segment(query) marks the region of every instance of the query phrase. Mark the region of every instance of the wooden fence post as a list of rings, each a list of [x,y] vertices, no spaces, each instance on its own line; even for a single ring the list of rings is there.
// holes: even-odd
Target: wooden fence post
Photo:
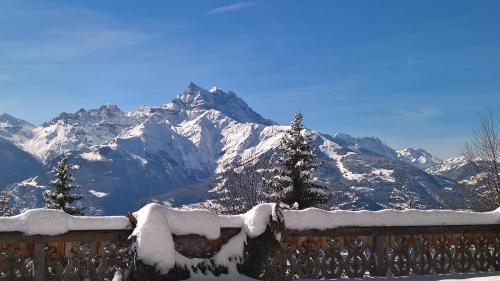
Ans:
[[[46,269],[45,258],[45,243],[41,241],[39,240],[41,239],[35,239],[34,252],[33,261],[34,259],[34,281],[45,281],[45,273]]]
[[[383,235],[375,235],[373,239],[373,248],[375,256],[375,268],[376,276],[385,276],[387,275],[387,271],[385,255],[385,236]]]

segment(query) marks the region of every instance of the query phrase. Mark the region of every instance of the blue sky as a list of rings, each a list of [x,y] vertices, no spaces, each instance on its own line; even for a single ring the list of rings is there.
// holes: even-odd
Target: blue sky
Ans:
[[[287,124],[296,110],[304,112],[306,126],[326,133],[343,132],[358,136],[377,136],[393,147],[422,147],[443,158],[458,154],[478,113],[487,106],[499,106],[500,99],[500,1],[242,1],[127,1],[123,0],[69,1],[18,1],[2,0],[0,4],[0,110],[35,123],[47,121],[62,111],[73,112],[82,107],[93,108],[105,103],[117,104],[124,110],[130,110],[142,104],[159,105],[168,102],[191,81],[208,88],[214,85],[234,91],[265,117]]]

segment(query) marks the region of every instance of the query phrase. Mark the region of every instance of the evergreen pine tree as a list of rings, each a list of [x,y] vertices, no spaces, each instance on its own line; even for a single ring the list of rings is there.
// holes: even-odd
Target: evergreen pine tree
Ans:
[[[72,205],[84,197],[81,195],[71,193],[71,192],[80,188],[77,184],[74,184],[74,179],[69,171],[69,167],[67,163],[68,159],[68,153],[63,153],[58,163],[52,172],[54,173],[55,179],[51,183],[52,190],[45,191],[43,195],[45,200],[46,208],[53,209],[59,209],[71,215],[83,215],[84,208],[79,207]]]
[[[280,143],[280,155],[278,159],[278,167],[276,170],[276,187],[279,194],[279,201],[289,206],[293,206],[299,209],[304,209],[310,207],[321,207],[328,203],[330,196],[327,190],[322,186],[315,183],[314,173],[320,165],[317,161],[316,150],[312,142],[313,134],[305,131],[302,123],[303,115],[299,111],[295,116],[290,128],[287,131]]]
[[[2,191],[0,194],[0,217],[12,216],[13,214],[13,213],[9,206],[9,196],[6,191]]]

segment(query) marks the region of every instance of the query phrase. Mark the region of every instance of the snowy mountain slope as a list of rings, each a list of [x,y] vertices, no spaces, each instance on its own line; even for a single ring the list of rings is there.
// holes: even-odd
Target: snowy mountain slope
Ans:
[[[43,165],[30,154],[24,151],[11,142],[7,140],[0,138],[0,187],[20,181],[30,176],[35,175],[43,170]]]
[[[466,160],[463,156],[458,156],[460,157],[453,157],[441,162],[439,165],[435,165],[430,167],[425,170],[428,172],[434,174],[444,175],[445,174],[456,171],[467,165],[467,161]]]
[[[333,140],[341,145],[350,149],[356,151],[363,153],[370,152],[376,153],[390,158],[397,158],[397,153],[393,149],[389,147],[385,144],[379,139],[374,137],[363,137],[359,138],[353,137],[346,134],[338,133],[333,136]]]
[[[480,187],[479,177],[478,173],[474,167],[469,163],[466,160],[462,155],[458,157],[450,158],[437,165],[427,168],[426,171],[431,174],[453,180],[454,181],[466,187],[471,188],[476,188]]]
[[[403,161],[420,169],[425,169],[441,163],[442,161],[423,149],[406,148],[401,150],[396,151],[384,143],[380,139],[373,137],[364,137],[358,138],[345,134],[338,133],[333,136],[334,141],[354,151],[362,153],[372,152],[393,159],[398,159]]]
[[[19,142],[19,146],[36,156],[40,161],[47,161],[53,159],[59,155],[64,151],[89,147],[106,143],[112,140],[121,132],[126,128],[130,127],[137,123],[136,118],[128,116],[115,105],[105,105],[97,109],[87,111],[82,109],[75,113],[63,113],[51,121],[33,129],[33,138]]]
[[[64,113],[48,123],[32,128],[33,136],[19,141],[18,145],[44,163],[46,169],[42,172],[33,174],[25,179],[37,176],[38,188],[28,189],[20,184],[9,186],[14,194],[31,194],[25,198],[35,198],[49,181],[47,169],[55,164],[60,153],[65,150],[70,150],[74,176],[82,186],[81,190],[86,196],[86,204],[91,213],[104,214],[121,214],[138,208],[152,200],[169,201],[176,205],[195,203],[206,199],[208,183],[215,173],[238,167],[252,169],[256,163],[265,163],[275,151],[286,128],[262,117],[232,92],[225,92],[217,88],[207,91],[192,83],[171,102],[158,107],[144,106],[126,114],[115,106],[106,106],[92,110],[81,110],[73,114]],[[324,164],[318,172],[319,180],[335,194],[334,206],[341,208],[357,208],[378,209],[397,204],[390,194],[407,179],[411,181],[411,188],[418,194],[424,208],[482,208],[481,203],[472,199],[468,193],[453,183],[431,175],[399,159],[397,152],[376,138],[356,138],[341,134],[332,136],[315,132],[316,147]],[[22,208],[22,196],[16,196],[17,207]],[[38,201],[30,199],[24,206],[29,206]]]
[[[477,202],[469,196],[468,192],[451,182],[432,176],[413,166],[398,159],[390,158],[379,154],[350,151],[344,148],[335,149],[335,145],[330,143],[328,139],[323,138],[319,148],[323,155],[320,154],[320,159],[324,160],[325,164],[319,171],[319,177],[335,183],[337,194],[340,190],[340,197],[344,200],[337,200],[337,207],[377,209],[393,206],[399,202],[391,197],[392,193],[408,180],[410,190],[418,194],[417,201],[422,202],[422,207],[431,208],[445,207],[450,208],[461,208],[465,206],[473,207]],[[336,161],[335,165],[323,157],[325,156]]]
[[[398,158],[402,160],[419,168],[424,170],[433,166],[440,164],[443,161],[435,157],[423,149],[406,148],[401,150],[396,151]]]
[[[14,143],[22,142],[27,140],[33,138],[33,130],[35,126],[23,120],[14,117],[8,114],[2,114],[0,117],[0,138],[11,141]]]
[[[19,119],[7,114],[2,114],[0,117],[0,187],[20,181],[43,170],[43,165],[30,153],[23,150],[18,144],[33,138],[33,131],[35,126],[23,120]]]

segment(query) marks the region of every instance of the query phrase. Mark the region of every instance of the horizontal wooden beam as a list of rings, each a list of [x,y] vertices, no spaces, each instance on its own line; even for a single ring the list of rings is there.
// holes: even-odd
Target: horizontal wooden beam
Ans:
[[[64,234],[56,235],[26,235],[20,232],[0,232],[0,243],[36,243],[71,242],[83,242],[102,241],[121,240],[126,241],[132,232],[132,230],[86,230],[82,231],[70,231]]]
[[[414,235],[437,234],[450,234],[473,233],[488,231],[500,231],[500,224],[493,225],[446,225],[435,226],[431,225],[427,226],[391,226],[369,227],[344,227],[322,230],[313,229],[309,230],[286,230],[284,234],[291,236],[346,236],[344,235],[353,236],[365,236],[388,235]]]

